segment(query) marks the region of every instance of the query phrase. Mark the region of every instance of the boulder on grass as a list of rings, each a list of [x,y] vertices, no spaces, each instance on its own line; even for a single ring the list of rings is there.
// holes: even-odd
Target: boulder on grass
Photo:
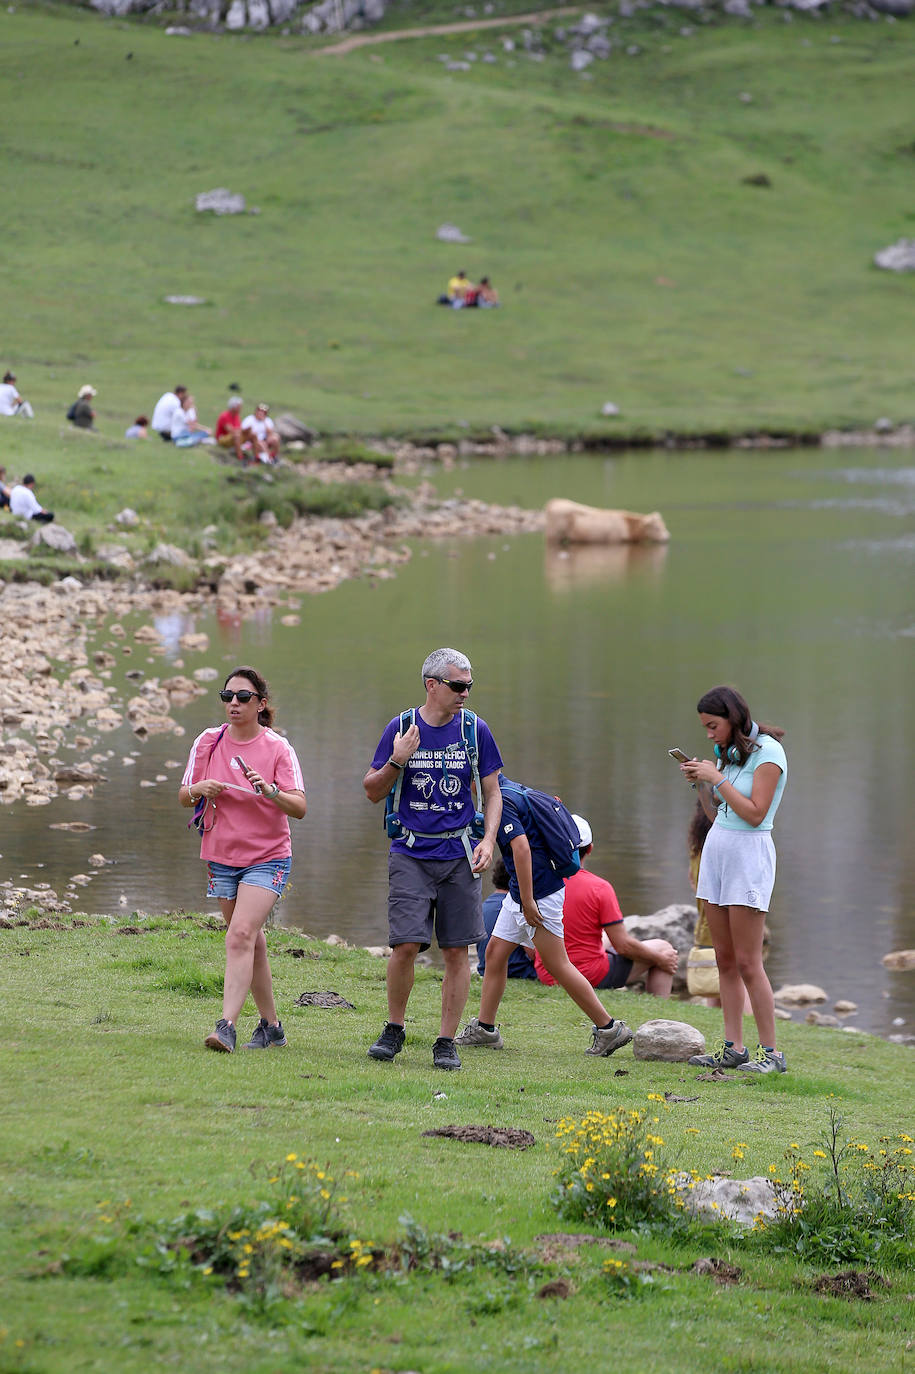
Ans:
[[[635,1059],[672,1062],[686,1062],[692,1055],[704,1053],[706,1045],[705,1036],[688,1023],[664,1019],[657,1019],[646,1022],[636,1031],[633,1041],[633,1054]]]

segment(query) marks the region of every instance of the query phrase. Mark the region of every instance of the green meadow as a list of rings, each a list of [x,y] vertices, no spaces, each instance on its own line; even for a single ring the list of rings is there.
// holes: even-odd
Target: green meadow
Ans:
[[[159,21],[118,20],[69,6],[34,4],[0,12],[0,163],[6,185],[3,358],[42,417],[55,423],[36,448],[54,447],[64,411],[82,382],[96,385],[100,433],[113,437],[179,379],[193,388],[203,418],[214,417],[230,381],[329,432],[449,433],[492,426],[590,437],[773,429],[793,432],[911,417],[913,280],[873,268],[873,251],[915,230],[911,96],[915,75],[912,25],[761,13],[754,23],[690,24],[682,11],[643,12],[610,28],[614,54],[577,75],[546,24],[543,59],[504,49],[498,29],[365,47],[334,57],[303,36],[234,34],[167,37]],[[497,312],[451,312],[433,303],[456,267],[492,277],[504,304]],[[194,195],[219,185],[242,192],[259,213],[219,218],[194,212]],[[455,222],[472,241],[458,248],[435,239],[441,223]],[[478,55],[468,72],[447,72],[438,56]],[[200,307],[166,305],[168,294],[201,296]],[[386,22],[408,24],[412,12],[400,6]],[[619,419],[600,418],[606,400],[621,407]],[[440,5],[421,19],[455,18]]]
[[[559,1123],[597,1112],[646,1112],[664,1159],[679,1168],[747,1177],[785,1172],[784,1152],[793,1145],[818,1180],[824,1163],[815,1153],[832,1107],[843,1119],[842,1135],[880,1160],[881,1138],[911,1135],[915,1073],[911,1049],[870,1037],[786,1023],[779,1033],[791,1070],[778,1078],[710,1081],[686,1065],[636,1061],[628,1048],[609,1059],[587,1058],[588,1026],[559,990],[510,983],[500,1014],[505,1050],[466,1050],[460,1073],[434,1072],[430,1061],[441,990],[437,970],[420,970],[408,1013],[406,1049],[392,1065],[366,1056],[384,1016],[384,961],[282,930],[268,932],[279,1009],[290,1041],[287,1050],[213,1055],[201,1043],[218,1013],[224,953],[218,921],[202,916],[80,918],[64,929],[27,913],[23,924],[0,930],[4,993],[0,1039],[3,1129],[0,1133],[0,1370],[35,1372],[206,1368],[223,1371],[420,1371],[429,1374],[586,1368],[593,1361],[596,1333],[616,1369],[629,1372],[906,1371],[912,1364],[912,1235],[894,1246],[878,1214],[866,1235],[820,1231],[816,1259],[709,1226],[686,1233],[648,1224],[616,1233],[560,1215],[552,1203],[562,1159]],[[281,1272],[257,1289],[244,1234],[261,1202],[286,1207],[285,1192],[299,1167],[326,1211],[316,1229],[317,1249],[342,1258],[321,1275]],[[718,1033],[719,1012],[610,992],[605,1004],[634,1027],[654,1015],[685,1017],[712,1039]],[[470,1123],[530,1132],[530,1149],[495,1148],[424,1133]],[[866,1276],[871,1300],[819,1293],[815,1281],[849,1271]],[[727,1285],[692,1270],[699,1258],[739,1271]],[[298,1006],[301,994],[331,991],[351,1006]],[[571,1232],[591,1238],[575,1250],[543,1238]],[[847,1245],[869,1246],[870,1262],[849,1262]],[[245,1036],[255,1021],[249,1004],[239,1025]],[[229,1268],[212,1255],[236,1246]],[[468,1012],[475,1012],[480,982],[474,979]]]

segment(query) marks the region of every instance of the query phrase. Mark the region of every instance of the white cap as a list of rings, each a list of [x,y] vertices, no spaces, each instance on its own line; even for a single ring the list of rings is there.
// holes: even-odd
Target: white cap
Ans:
[[[592,844],[593,840],[592,830],[587,820],[579,815],[573,813],[573,819],[578,827],[580,840],[580,846],[584,847]]]

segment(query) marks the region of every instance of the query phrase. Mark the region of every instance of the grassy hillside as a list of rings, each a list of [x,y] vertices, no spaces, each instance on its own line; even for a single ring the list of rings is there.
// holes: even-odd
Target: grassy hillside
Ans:
[[[915,75],[912,25],[761,17],[679,35],[683,15],[642,16],[610,30],[618,51],[576,76],[559,46],[539,62],[501,48],[498,32],[438,37],[323,57],[314,41],[277,35],[166,36],[160,27],[43,5],[0,13],[1,166],[7,186],[4,363],[40,410],[59,416],[83,380],[96,384],[101,428],[116,434],[167,385],[185,379],[210,414],[232,380],[328,430],[406,430],[466,423],[579,430],[811,427],[910,415],[913,282],[871,268],[872,251],[915,227],[910,93]],[[449,312],[432,303],[455,267],[492,276],[505,302],[497,312]],[[219,219],[194,213],[194,194],[221,184],[244,193],[260,214]],[[448,74],[436,56],[492,50],[499,61]],[[438,224],[455,221],[473,241],[458,251],[434,239]],[[202,308],[166,306],[167,293],[206,297]],[[604,400],[621,406],[621,420],[599,420]],[[770,188],[743,183],[764,173]]]

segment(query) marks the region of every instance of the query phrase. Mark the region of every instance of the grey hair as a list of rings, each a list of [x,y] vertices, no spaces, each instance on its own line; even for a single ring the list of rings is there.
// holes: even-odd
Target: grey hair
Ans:
[[[465,655],[451,648],[444,647],[436,650],[429,654],[422,665],[422,678],[424,686],[426,681],[429,677],[438,678],[445,676],[449,665],[461,671],[472,672],[470,661]]]

